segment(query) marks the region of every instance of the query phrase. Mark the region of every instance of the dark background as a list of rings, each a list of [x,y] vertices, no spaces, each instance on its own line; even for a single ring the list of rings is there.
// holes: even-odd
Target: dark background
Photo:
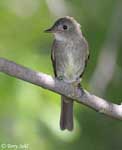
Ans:
[[[115,103],[120,104],[122,101],[122,31],[122,0],[56,0],[0,0],[0,57],[4,57],[35,70],[53,75],[52,65],[50,58],[50,52],[53,36],[43,32],[46,28],[50,27],[57,18],[67,15],[73,16],[80,23],[84,35],[88,41],[91,55],[82,83],[83,87],[95,94]],[[75,128],[73,132],[64,131],[60,131],[59,126],[60,102],[60,96],[56,94],[19,80],[0,73],[0,144],[29,144],[28,150],[58,150],[56,149],[64,150],[116,150],[122,150],[122,122],[118,120],[115,120],[92,110],[82,105],[75,104],[74,114],[75,122]]]

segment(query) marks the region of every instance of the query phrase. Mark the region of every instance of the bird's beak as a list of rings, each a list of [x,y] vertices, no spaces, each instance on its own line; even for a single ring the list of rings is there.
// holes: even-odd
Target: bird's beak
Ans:
[[[53,27],[50,28],[45,30],[44,31],[44,32],[49,33],[53,33],[54,31]]]

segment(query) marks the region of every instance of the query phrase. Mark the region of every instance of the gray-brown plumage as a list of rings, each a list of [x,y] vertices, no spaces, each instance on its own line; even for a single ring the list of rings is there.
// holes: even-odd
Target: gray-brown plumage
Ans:
[[[71,17],[67,16],[57,20],[53,26],[49,29],[45,31],[54,33],[55,39],[53,43],[51,55],[54,71],[56,77],[68,83],[77,83],[77,87],[79,83],[78,82],[81,77],[82,77],[88,58],[89,54],[87,41],[85,39],[82,34],[81,30],[80,29],[80,25]],[[73,128],[73,100],[63,96],[61,96],[61,110],[60,123],[60,127],[62,130],[67,129],[71,131]]]

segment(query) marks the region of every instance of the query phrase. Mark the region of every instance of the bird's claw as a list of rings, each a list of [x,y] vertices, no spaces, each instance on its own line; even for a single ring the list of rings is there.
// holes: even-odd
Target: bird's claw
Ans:
[[[58,76],[57,79],[61,81],[63,80],[63,76]]]

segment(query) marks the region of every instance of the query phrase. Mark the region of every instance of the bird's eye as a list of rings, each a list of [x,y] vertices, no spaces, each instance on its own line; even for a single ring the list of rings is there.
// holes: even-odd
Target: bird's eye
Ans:
[[[63,29],[66,30],[68,29],[68,26],[67,25],[63,25]]]

